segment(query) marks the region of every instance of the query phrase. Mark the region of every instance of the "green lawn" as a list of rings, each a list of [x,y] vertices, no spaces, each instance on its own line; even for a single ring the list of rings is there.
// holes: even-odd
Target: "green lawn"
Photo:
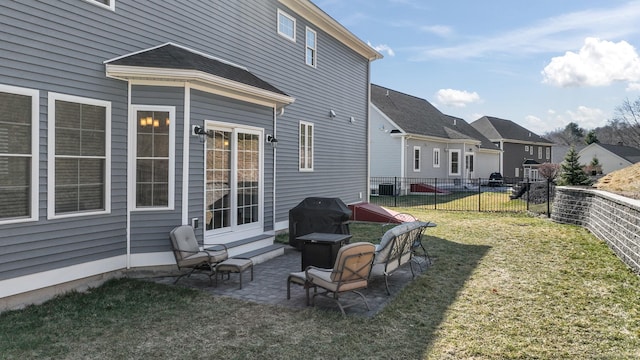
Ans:
[[[439,225],[429,230],[425,241],[435,264],[409,285],[375,318],[343,317],[337,312],[311,308],[296,310],[209,296],[202,292],[137,280],[117,280],[83,294],[70,294],[38,306],[0,314],[0,359],[46,358],[91,359],[171,358],[254,359],[589,359],[640,359],[640,278],[621,263],[606,245],[581,228],[519,214],[493,214],[472,212],[440,212],[399,209]],[[380,235],[380,225],[353,224],[352,230],[356,239]]]

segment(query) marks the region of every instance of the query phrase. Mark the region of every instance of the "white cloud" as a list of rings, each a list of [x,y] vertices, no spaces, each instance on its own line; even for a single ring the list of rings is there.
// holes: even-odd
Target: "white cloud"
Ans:
[[[567,113],[571,121],[569,122],[575,122],[583,128],[588,129],[592,129],[601,126],[605,125],[607,122],[607,116],[601,109],[595,108],[591,108],[584,106],[580,106],[574,111],[568,110]]]
[[[629,92],[636,91],[640,91],[640,83],[636,82],[630,82],[626,88],[625,90]]]
[[[431,33],[439,36],[444,37],[448,36],[453,32],[451,27],[446,26],[442,25],[432,25],[428,26],[421,26],[420,29],[421,31]]]
[[[616,43],[595,38],[587,38],[578,53],[567,51],[564,56],[552,58],[551,62],[542,71],[545,83],[561,87],[580,86],[605,86],[617,81],[628,81],[632,82],[640,80],[640,59],[634,47],[624,41]]]
[[[436,97],[439,103],[447,106],[458,107],[466,107],[467,104],[479,102],[481,100],[479,95],[475,92],[470,92],[458,90],[450,89],[441,89],[436,93]]]
[[[618,7],[612,8],[591,9],[562,15],[542,20],[524,27],[504,30],[493,36],[484,33],[482,37],[472,37],[467,41],[455,46],[439,48],[429,47],[413,47],[418,54],[411,59],[417,61],[423,61],[434,58],[452,58],[459,59],[463,58],[494,57],[501,54],[515,55],[560,52],[572,47],[578,42],[582,42],[586,34],[603,38],[624,38],[628,36],[637,34],[637,25],[640,20],[640,1],[632,1]]]
[[[564,112],[559,112],[550,108],[547,112],[546,117],[542,118],[532,115],[526,115],[523,126],[540,135],[552,131],[564,129],[570,122],[574,122],[584,129],[592,129],[606,125],[610,114],[604,113],[601,109],[595,108],[590,108],[586,106],[580,106],[573,110],[568,110]]]
[[[386,53],[388,55],[392,57],[395,56],[395,53],[393,49],[389,46],[385,44],[382,44],[374,46],[369,42],[368,45],[370,46],[377,51],[382,53]]]

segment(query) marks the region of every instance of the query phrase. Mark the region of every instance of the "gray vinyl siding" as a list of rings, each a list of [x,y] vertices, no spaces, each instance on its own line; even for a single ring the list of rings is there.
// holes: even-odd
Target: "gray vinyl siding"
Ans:
[[[191,125],[203,126],[205,120],[243,125],[264,130],[264,134],[273,134],[273,108],[249,104],[196,90],[191,91]],[[190,143],[190,182],[189,187],[190,197],[189,210],[190,218],[197,217],[202,225],[198,231],[200,235],[205,227],[203,218],[204,214],[204,151],[205,143],[200,141],[197,136],[192,136]],[[265,230],[273,229],[272,214],[273,159],[273,150],[270,145],[266,144],[263,151],[264,161],[264,212]]]
[[[183,149],[184,99],[184,88],[178,87],[132,86],[131,105],[171,106],[176,108],[175,134],[174,163],[175,163],[174,206],[173,210],[136,210],[131,213],[131,231],[130,236],[132,253],[142,253],[166,251],[172,250],[168,240],[168,235],[172,228],[182,224],[182,191],[183,173],[182,169]]]
[[[371,111],[370,144],[371,148],[370,161],[370,177],[390,177],[395,176],[400,177],[404,176],[402,173],[401,155],[402,151],[402,141],[400,137],[392,137],[390,131],[395,128],[377,111],[372,109]]]
[[[277,120],[277,221],[287,220],[288,210],[307,196],[336,196],[348,203],[360,201],[359,194],[367,195],[367,99],[369,68],[367,60],[288,9],[282,8],[297,19],[297,40],[294,44],[278,35],[276,29],[276,12],[282,5],[276,0],[254,1],[150,1],[118,0],[114,12],[81,0],[42,1],[3,1],[0,7],[0,84],[36,89],[40,90],[40,110],[39,221],[0,225],[0,280],[126,254],[128,137],[127,120],[127,82],[106,77],[103,61],[168,42],[173,42],[246,67],[253,73],[296,99]],[[48,91],[112,102],[111,200],[111,214],[47,220],[47,174],[48,160],[47,139]],[[168,232],[172,227],[181,223],[182,155],[184,90],[179,87],[134,87],[132,104],[176,106],[175,149],[175,206],[173,211],[136,211],[131,214],[131,253],[169,251]],[[220,110],[231,121],[264,127],[267,134],[272,132],[272,109],[231,102],[208,102],[209,95],[193,92],[191,121],[202,121],[201,115]],[[202,217],[202,156],[197,141],[191,138],[190,152],[189,217]],[[315,124],[314,172],[298,172],[298,123],[301,119]],[[271,228],[273,150],[265,146],[265,229]],[[317,68],[306,66],[304,59],[304,30],[307,25],[317,32]],[[331,108],[339,115],[333,120],[327,116]],[[357,120],[353,125],[348,121],[351,115]]]
[[[280,36],[277,46],[283,56],[289,59],[301,59],[297,61],[288,60],[287,71],[291,82],[284,85],[275,84],[297,100],[294,104],[286,108],[284,116],[278,118],[278,135],[277,202],[278,212],[276,221],[287,221],[289,210],[307,196],[340,197],[346,204],[365,200],[368,181],[367,174],[368,62],[362,58],[289,10],[282,8],[297,19],[297,39],[295,44]],[[313,172],[299,172],[298,167],[298,121],[314,123],[315,150]],[[304,64],[304,37],[306,25],[317,31],[317,69]],[[329,118],[330,108],[336,112],[336,118]],[[357,120],[352,125],[348,120],[352,115]]]
[[[504,164],[503,169],[504,173],[503,176],[508,177],[515,177],[515,168],[519,168],[519,177],[523,177],[523,164],[524,160],[531,157],[530,153],[524,151],[524,144],[520,144],[512,143],[505,142],[503,146],[504,153],[503,158]]]
[[[0,32],[3,36],[0,46],[0,84],[36,89],[40,91],[39,147],[40,151],[39,168],[39,188],[38,221],[0,225],[0,280],[56,269],[126,254],[126,120],[126,84],[105,78],[102,62],[109,52],[90,46],[71,46],[66,40],[95,44],[105,34],[99,35],[101,24],[97,22],[90,33],[70,35],[73,29],[68,18],[75,18],[74,14],[42,2],[19,2],[11,1],[2,3],[0,14]],[[112,133],[111,188],[111,214],[82,216],[51,220],[47,220],[47,180],[48,158],[47,144],[48,92],[54,92],[112,102],[111,129]],[[86,13],[87,19],[82,21],[91,21],[92,14]]]

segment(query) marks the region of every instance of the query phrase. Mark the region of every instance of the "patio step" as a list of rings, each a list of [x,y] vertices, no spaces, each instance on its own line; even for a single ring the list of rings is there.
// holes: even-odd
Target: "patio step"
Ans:
[[[234,258],[251,259],[255,265],[273,258],[284,254],[284,245],[278,244],[274,244],[275,236],[271,234],[263,234],[256,236],[231,242],[226,244],[230,258]]]
[[[274,244],[267,246],[241,254],[232,257],[234,258],[245,259],[251,259],[254,265],[261,263],[279,256],[284,255],[284,251],[285,245],[281,244]]]

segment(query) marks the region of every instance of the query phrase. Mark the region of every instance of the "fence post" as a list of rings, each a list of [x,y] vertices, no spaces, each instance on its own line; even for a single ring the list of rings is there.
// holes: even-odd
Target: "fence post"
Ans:
[[[550,188],[551,180],[549,177],[547,180],[547,217],[549,218],[551,217],[550,210]]]
[[[397,207],[397,177],[394,177],[394,184],[392,189],[393,193],[394,203],[394,207]]]
[[[437,188],[438,183],[437,182],[437,178],[434,178],[434,210],[437,210],[437,201],[438,195],[437,197],[437,192],[438,186]]]
[[[477,181],[478,191],[478,212],[481,212],[481,182],[479,177]]]
[[[529,211],[530,195],[530,180],[527,176],[526,183],[526,194],[527,198],[526,205],[526,210]]]

